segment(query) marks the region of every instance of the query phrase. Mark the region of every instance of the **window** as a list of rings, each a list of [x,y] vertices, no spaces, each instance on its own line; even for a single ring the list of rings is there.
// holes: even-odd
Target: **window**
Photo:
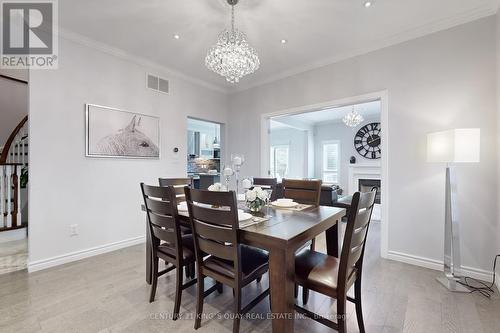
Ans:
[[[339,184],[340,164],[340,143],[337,141],[329,141],[322,144],[322,156],[323,160],[322,167],[322,179],[324,183],[333,184]]]
[[[289,161],[289,145],[277,145],[275,146],[271,146],[270,157],[270,170],[271,176],[280,179],[286,177],[288,173]]]

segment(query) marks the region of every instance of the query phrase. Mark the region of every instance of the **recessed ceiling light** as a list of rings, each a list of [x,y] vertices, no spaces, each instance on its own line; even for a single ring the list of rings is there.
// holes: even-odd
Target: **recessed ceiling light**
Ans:
[[[364,7],[368,8],[372,6],[373,4],[373,2],[371,1],[367,1],[364,3]]]
[[[178,40],[179,38],[180,40],[180,36],[178,34],[174,34],[173,37],[173,38]]]
[[[286,44],[288,41],[285,39],[281,39],[280,43],[281,41],[281,44]]]

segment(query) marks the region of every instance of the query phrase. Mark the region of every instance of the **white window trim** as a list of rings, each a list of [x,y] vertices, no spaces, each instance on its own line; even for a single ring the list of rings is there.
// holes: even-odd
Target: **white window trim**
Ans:
[[[286,173],[288,173],[290,165],[290,143],[286,143],[288,144],[279,144],[271,145],[270,153],[273,149],[280,148],[285,148],[288,150],[287,157],[287,164]],[[276,177],[282,179],[282,178],[287,176],[288,175],[283,175],[283,177],[279,177],[276,175],[276,171],[274,168],[274,174],[270,173],[272,177]],[[272,169],[270,166],[270,170]],[[271,167],[271,162],[270,165]]]
[[[324,168],[324,145],[329,144],[337,144],[338,146],[338,159],[337,178],[337,182],[335,183],[328,183],[324,182],[324,184],[333,185],[340,185],[341,183],[340,178],[341,180],[341,167],[342,159],[341,155],[342,151],[341,142],[340,140],[325,140],[321,142],[321,178],[323,181],[323,176],[325,172],[330,172],[331,174],[331,171],[325,171]]]

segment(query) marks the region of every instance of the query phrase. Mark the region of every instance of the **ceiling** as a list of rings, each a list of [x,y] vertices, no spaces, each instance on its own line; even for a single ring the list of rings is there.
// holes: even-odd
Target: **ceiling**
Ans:
[[[360,114],[366,119],[380,118],[381,106],[380,101],[374,101],[353,105],[345,106],[314,111],[292,115],[283,116],[272,118],[270,127],[273,129],[286,128],[291,127],[299,129],[306,129],[312,126],[322,123],[331,123],[340,122],[346,114],[352,111],[353,107],[356,112]]]
[[[89,40],[115,48],[135,57],[139,57],[194,79],[228,91],[239,90],[278,78],[349,57],[492,14],[496,11],[499,0],[374,0],[374,5],[369,8],[363,6],[364,0],[241,0],[236,7],[236,25],[247,34],[249,42],[258,51],[262,66],[257,72],[242,79],[239,84],[229,84],[221,77],[205,68],[204,61],[207,49],[215,42],[218,34],[229,22],[230,8],[224,0],[59,0],[59,22],[61,33],[74,38],[82,36]],[[174,34],[179,34],[179,39],[172,38]],[[285,44],[281,43],[282,38],[289,41]]]

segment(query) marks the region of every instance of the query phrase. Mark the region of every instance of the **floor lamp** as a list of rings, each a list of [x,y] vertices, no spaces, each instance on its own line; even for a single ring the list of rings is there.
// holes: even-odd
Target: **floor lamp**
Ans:
[[[461,265],[459,223],[459,214],[457,202],[457,184],[455,172],[455,163],[476,163],[480,161],[480,129],[475,128],[471,129],[456,129],[428,134],[427,139],[427,162],[446,163],[445,220],[444,255],[444,275],[437,276],[437,280],[445,286],[448,290],[458,292],[470,292],[467,288],[458,282],[461,278]]]

